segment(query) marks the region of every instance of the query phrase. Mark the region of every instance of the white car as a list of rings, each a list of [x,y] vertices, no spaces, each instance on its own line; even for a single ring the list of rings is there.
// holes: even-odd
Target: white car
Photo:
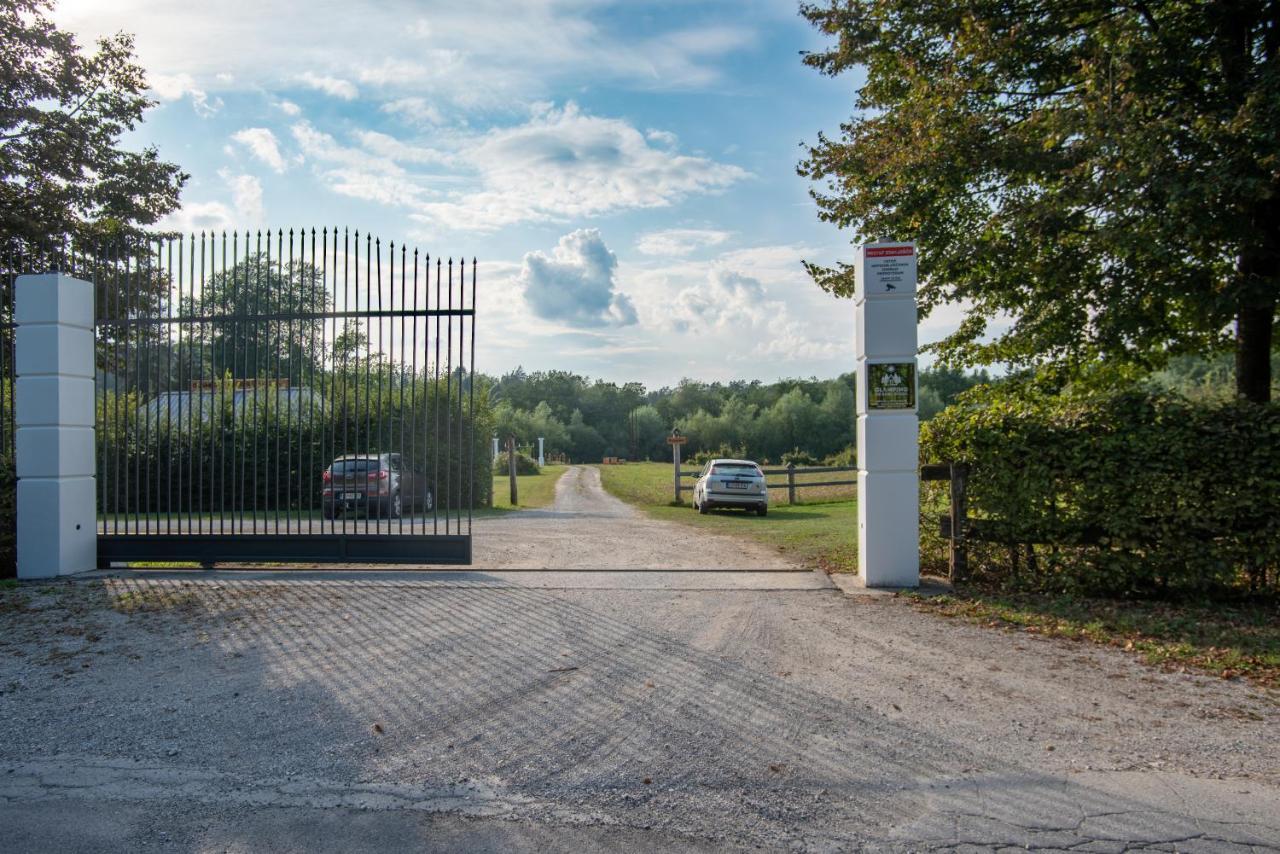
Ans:
[[[713,506],[742,507],[749,510],[754,509],[758,516],[766,516],[768,508],[768,494],[764,475],[759,465],[752,461],[731,459],[713,459],[704,466],[694,487],[693,506],[702,514],[706,514]]]

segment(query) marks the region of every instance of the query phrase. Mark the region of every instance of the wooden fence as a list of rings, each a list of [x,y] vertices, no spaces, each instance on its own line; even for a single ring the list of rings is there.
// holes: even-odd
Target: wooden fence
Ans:
[[[797,467],[794,463],[782,468],[763,468],[762,472],[766,477],[766,485],[770,490],[787,489],[788,504],[797,504],[796,490],[805,488],[856,485],[857,479],[830,480],[798,482],[795,476],[810,474],[837,474],[857,471],[857,466],[835,466]],[[681,471],[677,470],[678,478],[700,478],[700,471]],[[769,476],[785,475],[787,479],[783,481],[768,482]],[[695,487],[679,483],[679,492],[692,491]],[[677,495],[675,500],[680,501],[681,497]]]

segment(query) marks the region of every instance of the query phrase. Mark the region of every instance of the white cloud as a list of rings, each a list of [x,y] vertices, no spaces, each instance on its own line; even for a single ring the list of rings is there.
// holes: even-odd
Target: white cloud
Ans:
[[[852,306],[820,291],[808,279],[798,261],[814,252],[810,247],[784,245],[752,247],[723,253],[708,261],[682,261],[631,270],[621,284],[636,295],[641,326],[650,336],[669,336],[668,348],[688,353],[701,365],[720,352],[770,365],[826,363],[841,371],[841,360],[851,353]]]
[[[205,231],[216,232],[227,232],[262,227],[265,223],[265,218],[262,187],[257,178],[251,175],[233,173],[227,170],[222,170],[217,174],[224,183],[224,190],[230,197],[230,203],[222,201],[185,202],[179,211],[167,217],[159,223],[159,229],[190,233]]]
[[[614,24],[607,4],[589,0],[542,0],[514,3],[509,0],[470,0],[466,3],[432,3],[429,14],[412,14],[424,4],[387,4],[378,0],[313,0],[301,16],[290,0],[226,0],[198,5],[182,0],[61,0],[52,12],[56,21],[80,35],[85,42],[119,31],[123,20],[135,35],[140,61],[155,74],[188,75],[205,82],[226,74],[222,87],[278,89],[283,84],[299,82],[282,71],[280,57],[288,57],[291,68],[313,69],[301,81],[339,98],[354,99],[357,82],[386,98],[427,97],[451,104],[505,108],[569,90],[585,80],[661,91],[715,86],[724,80],[723,60],[757,43],[766,18],[759,10],[736,23],[681,27],[683,15],[657,15],[654,30],[639,36],[634,28]],[[386,20],[390,14],[399,21],[378,34],[376,44],[355,35],[368,32],[371,21]]]
[[[464,230],[489,231],[519,222],[563,222],[573,218],[600,216],[622,210],[667,207],[691,195],[720,191],[748,175],[738,167],[650,146],[644,135],[625,120],[590,116],[569,102],[563,109],[548,109],[521,126],[493,129],[473,140],[464,140],[457,153],[458,160],[472,168],[478,185],[420,205],[413,218],[424,223]]]
[[[344,144],[305,121],[294,124],[291,131],[305,155],[315,163],[318,176],[332,191],[353,197],[406,208],[411,218],[425,228],[488,232],[520,222],[565,222],[573,218],[601,216],[619,211],[670,206],[691,195],[717,192],[749,174],[736,166],[653,147],[638,130],[624,120],[586,115],[571,103],[560,110],[546,105],[526,123],[477,133],[455,130],[433,134],[433,147],[410,144],[382,132],[360,131],[353,134],[355,145]]]
[[[359,94],[357,87],[349,81],[341,78],[325,75],[319,75],[308,71],[296,76],[297,82],[326,94],[345,100],[354,100]]]
[[[271,130],[266,128],[245,128],[233,134],[232,139],[247,148],[254,157],[261,161],[277,173],[283,173],[287,168],[287,163],[280,150],[277,138]]]
[[[382,111],[413,123],[431,125],[439,125],[444,123],[444,117],[437,105],[422,97],[405,97],[384,103],[381,107]]]
[[[616,257],[605,244],[597,229],[580,229],[562,237],[550,256],[538,251],[525,254],[518,281],[523,286],[525,299],[532,311],[540,317],[578,327],[623,326],[637,323],[636,311],[628,296],[616,290],[615,275],[618,263]]]
[[[636,248],[642,253],[648,255],[673,256],[682,256],[690,254],[699,249],[715,246],[724,242],[731,236],[731,232],[709,229],[665,229],[642,234],[637,241]]]
[[[290,117],[296,117],[300,115],[302,111],[300,106],[286,99],[281,99],[273,103],[274,106],[286,115]]]
[[[677,331],[695,330],[733,325],[742,326],[760,326],[767,320],[764,286],[758,280],[735,271],[712,267],[708,272],[704,285],[682,289],[672,304],[671,311]]]
[[[182,73],[177,75],[149,74],[150,90],[160,101],[174,101],[189,97],[194,111],[203,118],[207,118],[217,113],[224,106],[220,98],[211,98],[205,90],[197,86],[191,74]]]

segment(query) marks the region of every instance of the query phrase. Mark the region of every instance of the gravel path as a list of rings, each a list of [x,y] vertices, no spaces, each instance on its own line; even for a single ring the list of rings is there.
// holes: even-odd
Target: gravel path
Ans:
[[[650,519],[634,508],[606,493],[601,486],[599,470],[593,467],[573,466],[557,481],[555,501],[550,508],[476,519],[474,550],[475,567],[499,569],[551,568],[556,569],[679,569],[704,568],[801,569],[798,564],[775,549],[759,543],[712,533],[701,529]]]
[[[243,573],[109,577],[0,592],[0,851],[718,850],[754,848],[808,850],[1059,850],[1276,851],[1280,844],[1280,705],[1244,683],[1150,670],[1116,650],[983,629],[926,615],[891,597],[848,597],[812,572],[531,573],[491,571],[270,577]],[[617,511],[611,537],[593,553],[685,554],[705,536]],[[571,532],[601,510],[588,470],[578,470],[543,521]],[[574,550],[577,537],[533,527],[530,563]],[[525,565],[517,553],[497,550],[484,558],[505,566]]]

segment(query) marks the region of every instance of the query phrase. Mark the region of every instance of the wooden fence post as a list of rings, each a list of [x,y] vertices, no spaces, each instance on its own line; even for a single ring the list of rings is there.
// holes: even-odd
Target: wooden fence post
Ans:
[[[681,481],[681,445],[677,443],[672,443],[673,454],[674,476],[674,500],[677,504],[681,503],[681,490],[682,486]]]
[[[967,479],[969,472],[969,465],[962,463],[952,463],[950,479],[950,522],[951,526],[949,575],[952,581],[961,580],[967,575],[967,545],[966,541],[967,515]]]
[[[794,460],[787,465],[788,489],[788,504],[793,506],[796,502],[796,489],[795,472],[796,466]]]
[[[518,506],[517,473],[516,448],[516,441],[514,435],[508,437],[507,445],[508,453],[508,463],[510,487],[510,503],[512,507]]]

